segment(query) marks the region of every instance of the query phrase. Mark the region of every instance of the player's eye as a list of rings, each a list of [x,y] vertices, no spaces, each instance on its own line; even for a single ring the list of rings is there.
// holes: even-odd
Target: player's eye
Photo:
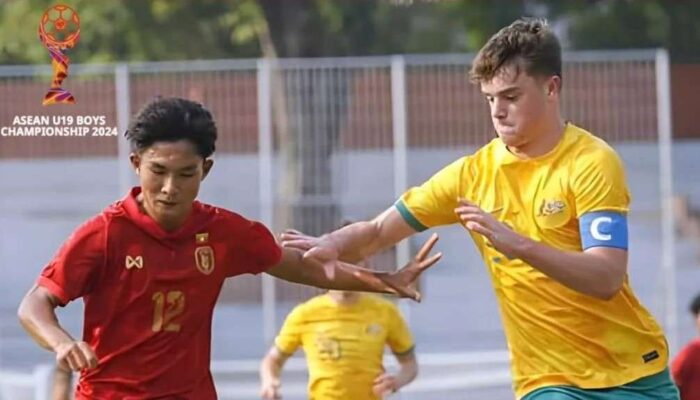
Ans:
[[[181,173],[180,176],[183,177],[188,178],[193,177],[196,175],[193,173]]]
[[[485,95],[485,97],[487,101],[487,102],[492,103],[493,103],[494,99],[494,97],[492,96],[487,95],[486,97]]]
[[[165,172],[161,170],[151,169],[151,172],[156,175],[164,175],[165,173]]]
[[[518,99],[518,96],[516,95],[509,95],[505,96],[506,100],[510,101],[514,101]]]

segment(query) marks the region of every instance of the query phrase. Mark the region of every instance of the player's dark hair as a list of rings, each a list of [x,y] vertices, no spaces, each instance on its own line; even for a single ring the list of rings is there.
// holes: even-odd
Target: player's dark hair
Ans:
[[[514,65],[519,73],[522,68],[529,76],[537,77],[562,76],[562,64],[561,47],[558,39],[544,19],[521,18],[493,35],[477,54],[470,71],[470,78],[475,83],[490,81],[504,65]]]
[[[690,304],[690,310],[696,317],[700,312],[700,294],[699,294],[694,297]]]
[[[199,155],[204,159],[214,154],[217,135],[217,129],[211,113],[199,103],[190,100],[179,98],[158,98],[148,103],[135,115],[130,123],[124,136],[129,140],[132,152],[141,152],[155,143],[160,141],[173,142],[184,139],[190,141],[196,148]]]

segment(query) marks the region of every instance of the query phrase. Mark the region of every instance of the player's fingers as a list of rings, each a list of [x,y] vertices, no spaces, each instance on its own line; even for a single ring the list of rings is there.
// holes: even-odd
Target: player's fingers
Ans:
[[[459,207],[454,209],[454,212],[457,216],[462,217],[466,215],[479,215],[484,213],[480,210],[476,208],[472,207]]]
[[[302,236],[307,236],[307,235],[295,229],[290,228],[284,230],[283,234]]]
[[[429,259],[421,261],[417,266],[419,273],[421,273],[437,263],[441,258],[442,257],[442,253],[440,252],[430,257]]]
[[[458,197],[457,199],[457,203],[463,206],[472,206],[476,207],[476,204],[472,202],[467,199],[462,197]]]
[[[483,225],[479,223],[474,221],[470,221],[465,225],[468,230],[475,232],[489,238],[491,237],[492,232]]]
[[[76,364],[80,370],[87,368],[89,364],[86,356],[83,352],[80,346],[75,346],[71,352],[72,359],[73,358],[76,362]]]
[[[476,223],[480,225],[485,227],[490,225],[488,220],[484,215],[478,214],[466,214],[460,216],[460,219],[465,226],[470,223]]]
[[[92,369],[96,367],[98,363],[97,357],[95,353],[92,349],[87,343],[82,342],[78,345],[87,363],[86,368]]]
[[[281,246],[288,248],[292,248],[300,250],[308,250],[313,247],[315,243],[312,240],[296,238],[292,239],[290,238],[286,239],[282,237],[281,240]]]
[[[395,291],[398,296],[405,298],[409,298],[415,301],[420,302],[420,295],[415,288],[408,286],[401,285],[395,284],[388,280],[385,284]]]
[[[70,352],[66,354],[64,359],[66,363],[67,363],[71,370],[76,371],[80,371],[80,366],[78,358],[71,352]]]
[[[420,249],[415,258],[415,259],[419,261],[424,259],[430,252],[437,241],[438,241],[439,237],[437,233],[433,233],[431,236]]]
[[[361,280],[375,288],[380,289],[386,288],[387,286],[392,289],[394,289],[391,284],[379,278],[367,271],[359,270],[355,270],[351,273],[357,278]]]

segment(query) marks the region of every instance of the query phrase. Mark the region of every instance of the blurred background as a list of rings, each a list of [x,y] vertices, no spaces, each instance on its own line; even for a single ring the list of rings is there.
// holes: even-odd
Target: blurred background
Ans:
[[[392,204],[406,188],[420,183],[448,163],[494,138],[485,101],[466,76],[473,56],[488,37],[520,16],[547,17],[565,47],[563,107],[566,118],[604,138],[622,154],[633,198],[630,222],[630,272],[633,289],[666,329],[673,353],[696,333],[687,310],[689,299],[700,290],[700,127],[694,123],[695,98],[700,88],[700,3],[689,1],[591,1],[227,0],[118,0],[107,2],[76,0],[64,2],[80,14],[80,42],[66,53],[72,60],[63,86],[76,96],[77,104],[43,107],[40,102],[51,82],[50,56],[36,34],[42,13],[55,2],[40,0],[0,1],[0,127],[12,126],[15,115],[105,116],[106,125],[124,132],[130,115],[155,96],[180,96],[203,102],[214,114],[220,133],[214,169],[203,185],[200,199],[264,222],[277,233],[289,226],[316,235],[334,228],[342,218],[369,219]],[[0,395],[0,400],[47,399],[53,355],[38,348],[21,330],[14,315],[20,299],[64,239],[82,222],[125,194],[136,181],[127,163],[128,151],[122,137],[0,137]],[[512,399],[506,347],[490,279],[468,236],[458,227],[438,229],[443,261],[422,278],[423,303],[399,303],[415,335],[421,372],[417,380],[394,399]],[[215,313],[212,367],[221,399],[255,399],[257,394],[257,365],[290,308],[319,291],[258,276],[244,276],[228,280]],[[306,380],[302,357],[294,358],[284,376],[285,399],[304,399]],[[422,235],[371,261],[378,270],[403,264],[426,236]],[[59,317],[73,335],[81,335],[82,303],[76,302],[59,311]]]

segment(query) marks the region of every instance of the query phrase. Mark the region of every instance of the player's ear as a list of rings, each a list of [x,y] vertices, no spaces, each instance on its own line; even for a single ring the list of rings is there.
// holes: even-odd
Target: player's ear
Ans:
[[[210,158],[203,160],[203,171],[202,180],[204,180],[213,166],[214,162],[214,160]]]
[[[556,75],[554,75],[549,78],[547,82],[547,95],[550,96],[555,95],[559,93],[561,89],[561,85],[562,81],[560,76]]]
[[[141,161],[140,155],[138,153],[132,152],[129,157],[130,162],[136,173],[139,174],[140,165]]]

